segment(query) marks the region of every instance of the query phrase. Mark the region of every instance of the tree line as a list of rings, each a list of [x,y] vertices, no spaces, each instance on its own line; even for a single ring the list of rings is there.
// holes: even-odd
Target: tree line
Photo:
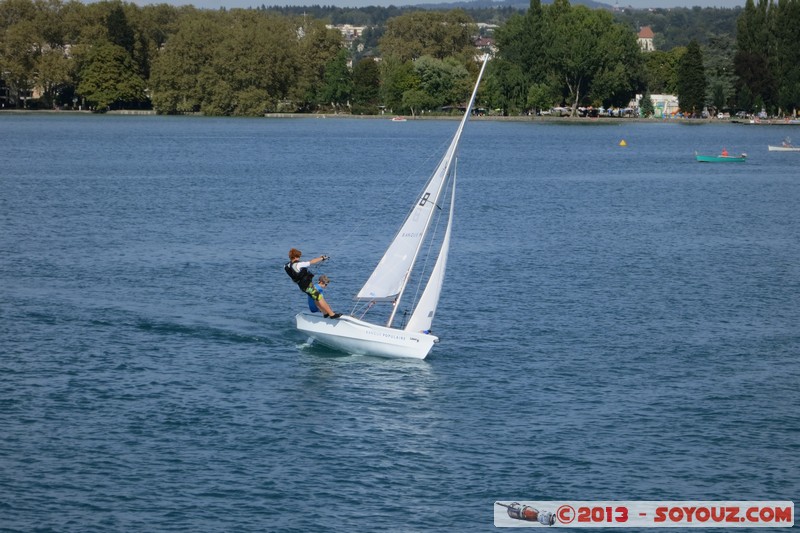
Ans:
[[[85,5],[77,0],[0,0],[0,102],[6,107],[154,108],[160,113],[202,113],[212,115],[261,115],[267,112],[338,111],[356,113],[440,111],[459,106],[467,96],[477,68],[475,13],[459,10],[447,11],[371,8],[335,12],[339,23],[346,19],[346,12],[360,11],[362,21],[383,20],[353,42],[346,42],[338,30],[327,28],[322,11],[295,8],[208,10],[162,4],[141,6],[110,0]],[[714,26],[708,20],[680,38],[665,30],[663,36],[678,42],[691,36],[690,42],[657,52],[641,53],[636,38],[637,27],[628,14],[571,5],[568,0],[555,0],[547,6],[532,0],[528,11],[480,13],[501,23],[495,33],[497,52],[485,75],[480,105],[504,114],[519,114],[564,104],[574,112],[580,106],[625,107],[635,94],[677,93],[683,110],[693,114],[704,108],[794,113],[800,101],[800,0],[759,0],[758,6],[749,0],[743,10],[718,10],[724,20],[704,34],[697,28]],[[638,18],[671,28],[666,13],[641,11]],[[706,17],[709,10],[675,10]],[[735,13],[735,35],[727,32]]]

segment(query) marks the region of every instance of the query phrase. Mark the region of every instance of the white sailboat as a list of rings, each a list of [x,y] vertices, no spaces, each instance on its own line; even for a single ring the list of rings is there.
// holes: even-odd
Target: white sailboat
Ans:
[[[471,113],[480,82],[488,60],[487,56],[483,62],[465,113],[447,150],[422,192],[414,201],[414,206],[378,264],[356,297],[358,301],[373,303],[385,302],[393,306],[386,325],[379,325],[346,314],[338,319],[328,319],[308,313],[296,314],[297,329],[324,345],[352,354],[399,358],[424,359],[439,339],[429,332],[438,304],[445,273],[449,247],[455,197],[455,176],[457,151],[463,129]],[[440,244],[438,256],[422,293],[403,329],[392,327],[398,308],[437,210],[449,183],[450,195],[449,212],[445,232]]]

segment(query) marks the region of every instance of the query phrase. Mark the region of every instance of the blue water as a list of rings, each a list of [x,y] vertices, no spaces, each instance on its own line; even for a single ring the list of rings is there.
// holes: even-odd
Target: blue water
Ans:
[[[473,121],[463,135],[456,217],[448,276],[434,329],[441,341],[424,362],[408,362],[349,356],[308,344],[292,323],[307,301],[281,269],[289,248],[298,246],[307,256],[332,255],[321,271],[334,280],[326,293],[335,310],[349,312],[353,295],[372,269],[457,124],[452,121],[226,119],[2,114],[0,128],[0,529],[15,531],[492,531],[495,500],[798,500],[800,489],[800,154],[768,153],[767,146],[795,133],[791,126],[643,124],[573,125]],[[698,164],[693,152],[715,153],[722,149],[750,154],[746,164]]]

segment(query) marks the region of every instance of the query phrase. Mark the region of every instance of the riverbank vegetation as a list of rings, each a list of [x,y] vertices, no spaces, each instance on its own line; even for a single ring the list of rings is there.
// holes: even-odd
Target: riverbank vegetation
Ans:
[[[546,5],[534,0],[525,12],[505,7],[443,11],[408,8],[335,8],[331,7],[207,10],[163,4],[140,6],[115,0],[86,4],[73,0],[0,0],[0,105],[6,108],[154,109],[161,114],[192,113],[257,116],[269,112],[332,112],[362,114],[385,112],[409,114],[448,112],[462,104],[477,69],[476,56],[491,49],[493,54],[478,102],[488,112],[509,115],[531,113],[563,106],[574,114],[579,108],[624,107],[638,94],[677,94],[684,113],[697,115],[703,110],[755,113],[763,109],[772,114],[796,114],[800,101],[800,0],[747,2],[743,9],[602,10],[558,0]],[[655,52],[641,52],[636,35],[640,26],[649,24],[656,31]],[[332,24],[349,24],[362,28],[354,35],[346,36]],[[489,36],[495,43],[476,39]]]

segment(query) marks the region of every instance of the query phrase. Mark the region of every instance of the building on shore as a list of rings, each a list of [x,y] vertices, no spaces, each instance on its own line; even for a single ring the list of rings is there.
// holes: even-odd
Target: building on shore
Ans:
[[[665,94],[652,94],[650,96],[654,109],[654,117],[659,118],[668,118],[673,117],[680,112],[677,96]],[[631,106],[641,109],[641,101],[644,95],[637,94],[634,101],[631,102]]]
[[[650,26],[643,26],[640,30],[637,36],[638,43],[642,51],[646,52],[650,52],[655,51],[654,40],[654,33]]]

